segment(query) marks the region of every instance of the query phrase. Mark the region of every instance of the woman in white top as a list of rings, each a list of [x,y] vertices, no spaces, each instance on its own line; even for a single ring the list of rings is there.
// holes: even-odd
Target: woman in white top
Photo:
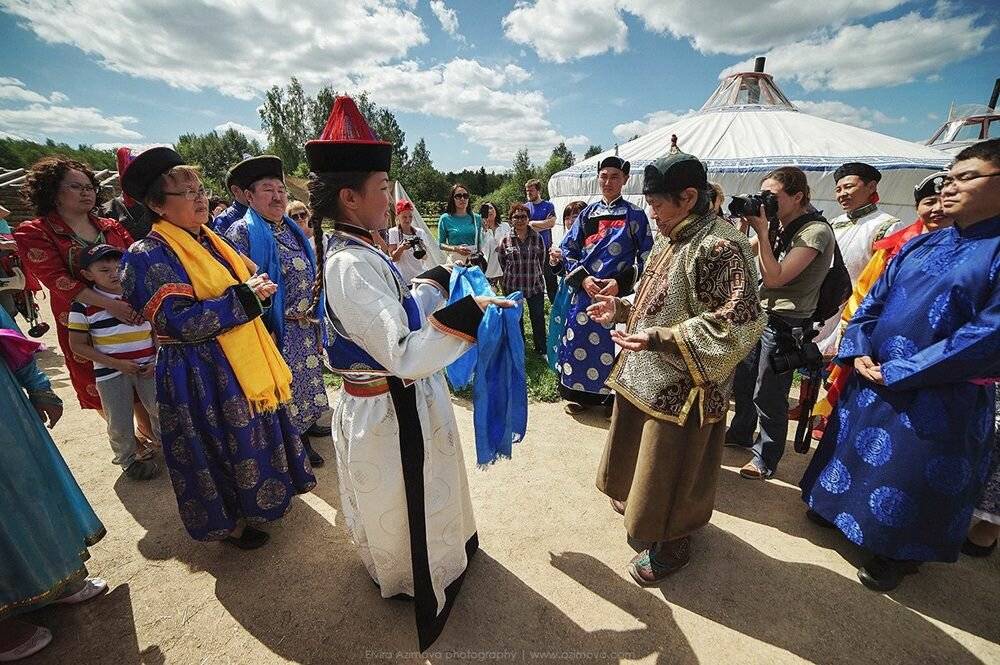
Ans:
[[[508,236],[511,231],[511,225],[507,222],[500,219],[496,206],[492,203],[487,201],[481,205],[479,211],[483,224],[483,234],[482,251],[487,261],[486,276],[495,289],[499,288],[499,281],[503,274],[498,258],[498,249],[502,239]]]
[[[388,229],[388,243],[390,257],[408,285],[413,278],[429,269],[431,265],[427,260],[427,248],[430,243],[429,237],[423,229],[412,226],[413,210],[413,205],[411,201],[402,199],[396,202],[396,226]]]

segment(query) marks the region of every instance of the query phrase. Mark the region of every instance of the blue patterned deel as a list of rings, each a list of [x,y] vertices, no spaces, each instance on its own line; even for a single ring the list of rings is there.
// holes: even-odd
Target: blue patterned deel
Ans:
[[[842,494],[850,489],[851,483],[851,478],[850,473],[845,465],[840,460],[834,459],[824,470],[820,477],[820,483],[824,489],[833,494]]]
[[[995,387],[988,380],[1000,376],[1000,281],[990,276],[1000,263],[1000,216],[962,228],[954,227],[917,236],[889,263],[846,328],[837,357],[866,354],[880,367],[884,385],[875,385],[853,372],[839,397],[839,405],[802,479],[803,500],[828,521],[843,516],[838,525],[846,533],[864,533],[863,547],[871,553],[891,558],[933,561],[956,561],[975,506],[982,493],[992,446]]]
[[[241,519],[253,524],[277,520],[291,508],[294,495],[312,490],[316,483],[299,434],[284,405],[269,413],[253,413],[230,364],[215,337],[228,330],[247,323],[249,319],[235,289],[230,288],[217,298],[201,300],[192,297],[191,281],[184,266],[155,232],[133,245],[122,259],[124,298],[139,312],[150,302],[161,304],[148,312],[155,335],[174,341],[158,348],[156,377],[163,455],[173,485],[182,522],[194,540],[219,540],[229,536]],[[206,260],[226,261],[211,250]]]
[[[915,522],[916,518],[916,505],[913,499],[904,491],[895,487],[883,486],[875,489],[871,494],[869,500],[869,506],[873,515],[881,524],[892,527],[905,527]]]
[[[851,515],[847,513],[840,513],[834,518],[833,522],[838,529],[843,533],[848,540],[859,546],[863,545],[864,537],[862,530],[856,519]]]
[[[855,448],[859,456],[867,463],[873,466],[881,466],[885,464],[891,459],[893,451],[891,438],[887,430],[877,427],[871,427],[863,430],[858,434],[855,443]]]

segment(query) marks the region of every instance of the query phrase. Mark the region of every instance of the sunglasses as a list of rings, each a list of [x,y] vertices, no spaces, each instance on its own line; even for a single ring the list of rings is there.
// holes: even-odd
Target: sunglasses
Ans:
[[[516,214],[511,216],[512,219],[528,219],[528,215],[521,213],[520,214]]]
[[[453,197],[453,198],[458,199],[467,199],[471,197],[468,193],[456,193]]]
[[[304,212],[299,212],[291,214],[290,217],[295,220],[305,219],[309,216],[307,212],[303,211]]]

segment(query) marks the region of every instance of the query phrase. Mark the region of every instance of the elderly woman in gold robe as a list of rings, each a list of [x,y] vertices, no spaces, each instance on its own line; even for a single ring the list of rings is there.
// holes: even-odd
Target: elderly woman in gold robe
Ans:
[[[725,429],[725,419],[735,367],[756,345],[766,321],[759,304],[754,256],[746,238],[711,210],[709,184],[703,163],[673,148],[671,154],[645,167],[644,194],[660,233],[633,303],[601,295],[587,311],[599,323],[627,323],[626,332],[613,331],[614,342],[623,349],[606,384],[617,393],[606,448],[598,471],[597,486],[625,518],[626,531],[633,540],[650,544],[629,563],[629,572],[638,584],[651,587],[689,562],[690,535],[709,521],[713,510]]]

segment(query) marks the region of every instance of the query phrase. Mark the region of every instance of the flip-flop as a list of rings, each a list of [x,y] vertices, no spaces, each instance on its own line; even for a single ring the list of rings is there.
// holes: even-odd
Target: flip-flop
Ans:
[[[53,637],[51,632],[46,628],[40,626],[36,626],[35,631],[25,642],[7,651],[0,652],[0,662],[11,662],[26,658],[40,651],[50,643]]]
[[[84,602],[102,594],[108,589],[107,582],[99,577],[86,578],[83,588],[71,595],[60,598],[53,603],[55,604],[76,604]]]

